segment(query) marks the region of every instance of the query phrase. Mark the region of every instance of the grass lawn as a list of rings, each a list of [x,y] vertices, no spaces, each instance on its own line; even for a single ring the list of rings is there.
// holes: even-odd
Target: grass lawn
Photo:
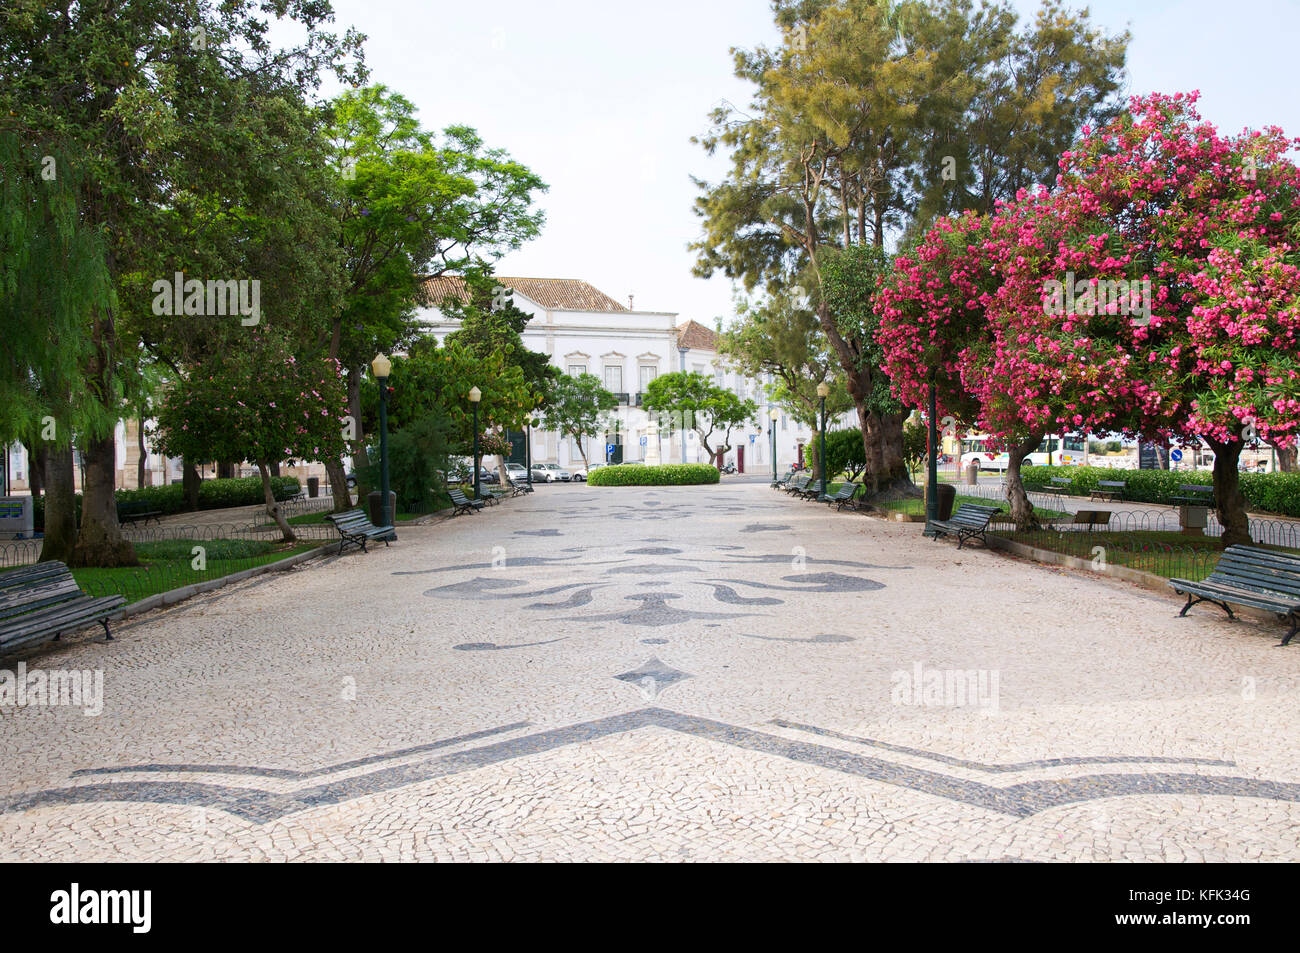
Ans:
[[[262,541],[233,539],[197,540],[176,540],[136,543],[135,548],[142,565],[135,567],[105,568],[76,568],[71,571],[79,586],[92,596],[122,595],[131,603],[161,592],[212,579],[276,561],[316,548],[320,543],[281,544]],[[203,546],[206,563],[203,570],[194,569],[194,546]]]
[[[1089,560],[1104,556],[1107,563],[1129,567],[1169,578],[1202,579],[1212,571],[1222,550],[1221,540],[1211,537],[1184,535],[1176,531],[1086,532],[1063,532],[1051,530],[1028,532],[998,533],[1006,538],[1041,548]],[[1274,547],[1264,547],[1299,556],[1300,551]]]
[[[913,515],[925,515],[925,501],[920,498],[910,498],[874,504],[883,509]],[[1007,508],[1005,502],[983,497],[964,495],[958,492],[954,501],[954,510],[963,503],[981,505],[992,505],[1003,503],[1005,512]],[[1034,512],[1041,518],[1055,518],[1068,517],[1070,514],[1053,510],[1040,508],[1036,506]]]

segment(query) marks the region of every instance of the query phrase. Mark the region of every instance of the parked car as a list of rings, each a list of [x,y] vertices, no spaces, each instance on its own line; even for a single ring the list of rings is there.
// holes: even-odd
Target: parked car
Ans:
[[[480,468],[480,483],[500,484],[500,476],[497,470],[482,466]]]
[[[555,482],[555,475],[545,469],[539,464],[534,464],[531,470],[531,476],[532,482]]]
[[[540,464],[534,464],[534,471],[539,470],[548,475],[547,482],[553,482],[557,481],[568,482],[572,479],[570,472],[564,470],[554,463],[542,463]]]
[[[528,478],[528,470],[521,464],[511,462],[505,465],[507,475],[512,482],[518,483],[527,482]]]
[[[571,473],[572,480],[578,482],[585,482],[587,478],[588,472],[591,467],[583,466],[579,466],[570,471]]]

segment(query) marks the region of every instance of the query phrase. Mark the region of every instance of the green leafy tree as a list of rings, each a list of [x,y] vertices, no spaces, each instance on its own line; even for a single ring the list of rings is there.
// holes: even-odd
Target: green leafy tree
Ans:
[[[858,413],[870,481],[877,492],[898,489],[914,492],[903,458],[902,409],[885,401],[889,383],[871,362],[869,296],[850,299],[850,289],[869,295],[871,267],[844,275],[838,288],[826,288],[826,263],[855,245],[883,249],[889,236],[953,203],[960,205],[1011,198],[1016,182],[1042,180],[1083,121],[1108,115],[1122,64],[1125,38],[1101,38],[1082,15],[1068,15],[1052,2],[1030,30],[1016,34],[1016,16],[1008,3],[971,4],[965,0],[887,4],[876,0],[775,0],[775,17],[787,37],[779,47],[736,51],[736,76],[753,84],[755,96],[745,110],[723,105],[712,112],[712,129],[699,140],[710,155],[723,148],[731,156],[732,170],[720,184],[701,183],[695,211],[704,219],[704,235],[695,245],[697,275],[726,274],[751,291],[759,286],[772,294],[804,286]],[[1015,84],[1025,85],[1024,97],[1015,100],[1028,114],[995,108]],[[945,187],[961,195],[943,198]]]
[[[343,190],[341,244],[347,265],[344,304],[333,316],[328,354],[344,362],[351,410],[358,424],[351,452],[362,468],[366,462],[366,438],[361,422],[361,383],[371,357],[408,344],[416,332],[410,321],[420,300],[420,282],[429,275],[482,273],[490,263],[539,233],[545,215],[533,207],[534,196],[547,188],[541,179],[500,149],[489,149],[468,126],[450,126],[439,138],[419,125],[414,105],[400,94],[380,85],[346,92],[331,102],[325,112],[337,171]],[[327,462],[332,484],[343,476],[342,461]]]
[[[605,416],[617,407],[617,400],[613,394],[605,389],[599,378],[588,372],[576,376],[560,375],[549,385],[542,409],[542,425],[547,429],[573,438],[577,444],[585,466],[589,462],[585,450],[584,438],[596,432]]]
[[[699,436],[701,444],[711,460],[731,449],[731,431],[757,420],[758,408],[754,401],[740,398],[732,392],[718,386],[704,374],[696,372],[674,372],[656,377],[649,385],[643,404],[646,410],[671,420],[676,428],[693,428]],[[719,435],[717,446],[711,441],[715,434]]]
[[[823,382],[828,382],[827,412],[830,417],[838,416],[853,406],[843,382],[835,356],[830,353],[816,316],[806,301],[788,292],[779,292],[755,301],[741,299],[737,305],[738,322],[719,332],[718,350],[737,371],[752,379],[769,378],[768,391],[770,398],[796,420],[809,426],[816,426],[820,405],[816,387]]]
[[[232,102],[239,103],[238,89],[308,96],[326,69],[346,80],[360,77],[351,65],[361,40],[354,32],[341,37],[321,29],[333,16],[328,2],[265,3],[255,0],[132,0],[11,0],[0,8],[0,117],[27,140],[45,146],[61,145],[81,172],[80,218],[104,240],[103,262],[119,300],[98,303],[85,318],[90,353],[79,369],[89,394],[108,417],[125,413],[139,350],[122,317],[141,306],[127,298],[127,276],[156,274],[170,250],[167,231],[158,226],[186,192],[213,196],[226,166],[244,158],[239,148],[219,150],[219,161],[202,165],[193,160],[213,143],[225,141]],[[117,523],[114,489],[115,445],[112,429],[87,431],[82,447],[86,476],[81,522],[70,563],[112,566],[136,561]],[[290,22],[300,41],[285,47],[268,40],[268,14]]]

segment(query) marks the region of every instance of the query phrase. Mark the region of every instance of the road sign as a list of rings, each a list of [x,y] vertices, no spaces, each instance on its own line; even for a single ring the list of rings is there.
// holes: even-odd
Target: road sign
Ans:
[[[606,444],[606,453],[611,454],[615,452],[616,446],[615,444]]]
[[[648,445],[648,436],[642,436],[639,438],[640,446],[645,447]]]
[[[1172,460],[1176,462],[1180,462],[1182,460],[1183,456],[1181,449],[1173,449],[1170,455]]]
[[[753,434],[748,435],[750,445],[754,445],[756,438],[756,434]]]

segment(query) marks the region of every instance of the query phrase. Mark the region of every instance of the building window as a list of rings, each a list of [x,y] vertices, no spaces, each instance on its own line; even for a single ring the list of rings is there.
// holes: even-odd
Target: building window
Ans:
[[[788,418],[783,412],[781,418],[781,430],[784,431],[788,430]]]
[[[568,372],[569,376],[574,377],[587,373],[587,366],[584,364],[568,364]]]
[[[616,394],[623,392],[623,379],[622,375],[623,367],[615,365],[613,366],[606,366],[604,369],[606,390]]]
[[[658,371],[657,366],[649,365],[641,365],[639,368],[639,388],[640,392],[644,393],[648,392],[650,382],[656,379]]]

